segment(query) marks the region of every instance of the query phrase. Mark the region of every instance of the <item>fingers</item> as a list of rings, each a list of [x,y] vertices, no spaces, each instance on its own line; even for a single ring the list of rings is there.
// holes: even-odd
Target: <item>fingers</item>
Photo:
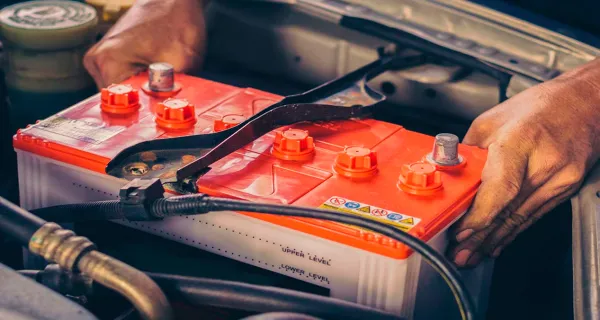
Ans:
[[[84,66],[88,73],[93,79],[99,89],[103,88],[103,81],[102,76],[99,69],[94,56],[93,53],[95,49],[95,46],[88,51],[84,57],[83,62]]]
[[[524,178],[527,166],[527,159],[521,155],[517,150],[510,149],[501,145],[492,144],[489,149],[487,161],[482,174],[482,181],[472,206],[468,213],[454,226],[453,230],[457,241],[464,240],[477,231],[482,230],[489,226],[497,215],[503,210],[519,195]]]
[[[498,242],[513,231],[516,228],[524,223],[528,220],[527,214],[532,211],[528,209],[531,205],[532,198],[530,195],[535,195],[537,186],[531,183],[531,177],[528,177],[522,184],[520,193],[494,218],[491,224],[484,229],[475,233],[466,240],[461,238],[464,232],[457,234],[457,241],[463,241],[456,245],[452,252],[456,265],[464,267],[470,264],[478,264],[480,259],[491,253],[490,248],[495,248]],[[540,199],[537,195],[533,199]],[[545,200],[538,204],[541,206]],[[482,253],[476,256],[475,253]],[[546,182],[546,178],[542,183]]]
[[[451,250],[456,265],[462,267],[476,266],[485,256],[497,257],[507,245],[511,243],[518,235],[529,227],[549,211],[573,194],[579,184],[572,184],[571,170],[565,169],[554,175],[550,171],[548,176],[554,177],[538,188],[519,206],[514,210],[510,209],[518,200],[512,203],[498,215],[488,227],[475,233],[470,237],[457,245]]]
[[[450,250],[450,256],[453,257],[454,264],[460,267],[466,267],[476,265],[483,257],[478,249],[488,236],[495,229],[499,222],[493,222],[490,226],[480,231],[472,233],[472,234]]]
[[[518,209],[514,211],[505,210],[506,215],[500,215],[494,228],[476,250],[481,252],[483,255],[496,257],[500,252],[498,248],[506,246],[509,242],[506,241],[509,236],[515,237],[548,211],[541,212],[540,209],[547,204],[567,192],[565,188],[558,187],[554,181],[543,185],[529,196]],[[473,262],[478,264],[478,261]]]
[[[134,75],[144,69],[144,61],[133,61],[132,58],[125,53],[121,53],[120,46],[118,42],[109,41],[98,44],[88,51],[84,59],[84,65],[94,80],[98,88],[103,88],[114,83],[118,83]]]
[[[555,197],[548,201],[543,205],[534,213],[530,217],[526,222],[515,229],[500,242],[498,246],[494,248],[491,255],[494,257],[498,257],[502,252],[504,248],[514,241],[516,237],[535,223],[540,219],[547,213],[565,201],[569,199],[573,192],[567,191]]]

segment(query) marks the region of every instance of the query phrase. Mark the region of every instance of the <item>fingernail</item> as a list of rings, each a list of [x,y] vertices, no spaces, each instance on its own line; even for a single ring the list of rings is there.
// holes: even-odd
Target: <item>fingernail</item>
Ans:
[[[459,266],[463,266],[467,264],[468,261],[472,254],[472,251],[466,249],[461,251],[455,256],[454,263]]]
[[[497,248],[493,251],[492,256],[493,258],[497,258],[501,253],[503,249],[503,247],[502,246]]]
[[[456,235],[456,240],[459,242],[461,242],[465,240],[471,236],[474,232],[475,231],[471,229],[467,229],[462,231]]]

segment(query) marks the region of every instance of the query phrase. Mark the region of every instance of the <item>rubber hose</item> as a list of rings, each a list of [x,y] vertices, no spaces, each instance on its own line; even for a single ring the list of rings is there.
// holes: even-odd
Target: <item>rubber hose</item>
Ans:
[[[17,241],[22,245],[27,247],[32,236],[45,222],[45,221],[21,208],[2,197],[0,197],[0,234],[4,234],[12,238]]]
[[[31,212],[40,218],[49,222],[64,223],[78,222],[99,220],[101,221],[106,220],[119,219],[124,217],[119,200],[109,200],[107,201],[100,201],[85,203],[59,205],[31,210]]]
[[[190,195],[186,195],[167,198],[161,198],[154,201],[150,207],[151,212],[150,214],[155,217],[163,217],[185,215],[204,213],[211,211],[209,206],[210,202],[210,197],[203,194],[192,194]]]
[[[353,319],[386,320],[398,320],[402,318],[376,309],[337,299],[285,289],[220,280],[151,273],[147,273],[172,300],[178,298],[189,302],[195,305],[204,305],[256,312],[287,312],[303,314],[309,314],[316,317],[326,319],[339,319],[349,320]]]
[[[296,313],[275,312],[273,313],[266,313],[252,316],[241,319],[242,320],[323,320],[321,319],[310,316]]]

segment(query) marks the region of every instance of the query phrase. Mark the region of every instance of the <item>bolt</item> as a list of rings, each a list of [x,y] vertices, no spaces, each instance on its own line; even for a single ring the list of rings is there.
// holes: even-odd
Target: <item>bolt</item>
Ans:
[[[194,161],[197,158],[193,155],[183,155],[181,161],[182,159],[182,164],[185,165],[190,163]]]
[[[153,165],[151,169],[153,170],[151,171],[159,171],[165,168],[166,167],[162,164],[156,164],[154,165]]]
[[[149,167],[145,163],[137,162],[138,163],[134,163],[127,165],[124,169],[124,170],[127,174],[135,176],[140,176],[144,175],[149,172]]]
[[[174,70],[173,66],[167,63],[154,63],[149,66],[149,70],[148,87],[153,91],[166,92],[174,90]]]
[[[462,161],[462,157],[458,154],[458,150],[459,138],[455,135],[448,133],[441,133],[436,136],[432,153],[427,156],[427,158],[429,161],[439,165],[446,166],[451,166],[460,164]]]
[[[155,161],[157,160],[157,156],[154,152],[148,151],[146,152],[142,152],[140,155],[140,159],[145,162],[150,162]]]

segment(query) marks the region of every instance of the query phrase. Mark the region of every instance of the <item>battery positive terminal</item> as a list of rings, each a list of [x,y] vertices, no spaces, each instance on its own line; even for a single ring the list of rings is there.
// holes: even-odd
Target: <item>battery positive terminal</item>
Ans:
[[[448,133],[441,133],[436,135],[432,152],[425,157],[428,162],[435,165],[438,170],[449,170],[461,167],[465,165],[466,161],[458,152],[459,143],[459,139],[456,135]]]
[[[150,64],[148,70],[148,81],[141,87],[146,94],[156,97],[171,97],[180,92],[182,88],[180,84],[175,82],[174,71],[174,67],[170,64],[162,62]]]

